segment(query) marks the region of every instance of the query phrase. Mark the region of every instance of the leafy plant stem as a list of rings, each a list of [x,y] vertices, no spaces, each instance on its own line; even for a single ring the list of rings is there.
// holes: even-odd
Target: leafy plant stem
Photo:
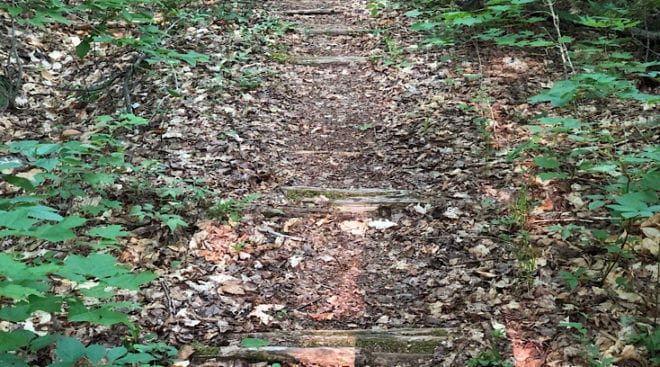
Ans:
[[[615,257],[612,261],[607,267],[603,274],[602,273],[601,281],[605,280],[609,274],[614,268],[621,258],[621,253],[620,251],[616,253]],[[623,250],[627,241],[629,234],[628,236],[628,231],[624,231],[624,236],[619,247],[620,250]]]

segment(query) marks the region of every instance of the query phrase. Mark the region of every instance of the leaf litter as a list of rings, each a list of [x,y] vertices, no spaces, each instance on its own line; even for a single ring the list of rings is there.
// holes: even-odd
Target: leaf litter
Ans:
[[[530,213],[530,241],[535,260],[531,281],[521,270],[510,225],[496,221],[508,215],[521,181],[514,165],[505,159],[506,152],[528,137],[521,125],[542,107],[528,105],[526,98],[550,83],[562,70],[539,57],[516,50],[483,50],[477,59],[469,47],[454,46],[439,50],[404,54],[409,66],[385,66],[377,61],[365,64],[297,65],[273,60],[279,46],[290,55],[387,57],[379,37],[368,33],[334,36],[288,32],[252,46],[260,49],[249,69],[262,70],[260,85],[241,90],[222,89],[210,81],[226,54],[246,46],[231,38],[219,24],[187,31],[186,44],[207,44],[212,63],[176,69],[181,99],[161,92],[171,82],[134,84],[138,114],[159,107],[168,113],[150,115],[150,130],[127,134],[128,152],[137,159],[158,158],[167,164],[167,173],[178,178],[208,178],[208,188],[235,197],[258,191],[264,195],[246,210],[240,223],[199,222],[192,237],[168,238],[153,227],[127,242],[123,259],[137,267],[155,269],[162,277],[134,296],[146,306],[134,316],[143,329],[155,332],[169,343],[184,345],[196,342],[223,346],[223,334],[274,330],[439,327],[461,330],[448,344],[438,348],[430,365],[462,366],[488,347],[489,334],[495,329],[505,329],[510,342],[502,346],[518,366],[585,364],[570,330],[560,328],[560,322],[581,320],[590,326],[600,351],[619,358],[638,354],[625,339],[627,326],[619,318],[632,314],[650,323],[658,314],[651,297],[656,282],[660,219],[656,214],[641,224],[640,260],[612,272],[602,284],[586,284],[570,293],[558,276],[560,269],[589,268],[583,252],[545,224],[577,221],[600,222],[584,208],[583,187],[531,180],[530,195],[539,202]],[[26,97],[29,108],[1,118],[2,140],[44,138],[84,140],[91,130],[90,119],[117,106],[111,94],[88,106],[71,99],[60,105],[48,101],[64,100],[64,94],[36,83]],[[411,190],[432,199],[430,206],[415,205],[347,218],[324,208],[323,200],[302,205],[277,190],[283,185]],[[364,27],[388,26],[397,44],[417,46],[419,37],[387,17],[371,19],[361,1],[327,3],[341,16],[292,16],[285,19],[300,27],[317,28],[336,23]],[[67,51],[54,43],[40,45],[49,55],[31,55],[44,71],[27,75],[37,81],[76,80],[86,72],[73,73]],[[652,116],[653,112],[633,106],[617,105],[592,113],[597,122],[621,116]],[[265,2],[264,8],[301,9],[302,2]],[[622,291],[616,281],[623,275],[644,291]],[[473,120],[486,114],[489,118],[490,139]],[[474,101],[486,88],[495,101],[489,104]],[[242,66],[231,65],[227,78],[241,78]],[[66,40],[75,36],[62,29],[53,36]],[[265,216],[268,208],[283,208],[277,216]],[[106,53],[109,69],[119,56]],[[90,81],[100,78],[88,62]],[[589,319],[580,318],[579,310],[590,310]],[[284,209],[298,207],[291,215]]]

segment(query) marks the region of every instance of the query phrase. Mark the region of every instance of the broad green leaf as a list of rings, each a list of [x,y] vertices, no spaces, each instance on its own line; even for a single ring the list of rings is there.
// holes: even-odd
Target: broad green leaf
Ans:
[[[85,354],[86,356],[89,361],[96,365],[97,364],[105,357],[106,353],[106,348],[98,344],[92,344],[86,347]]]
[[[30,345],[29,350],[32,351],[37,351],[47,347],[56,343],[59,337],[60,336],[52,334],[48,334],[46,335],[37,337]]]
[[[417,17],[424,14],[424,13],[420,11],[415,9],[416,10],[407,11],[409,12],[404,13],[405,16],[410,17]]]
[[[116,364],[121,365],[129,365],[141,363],[145,365],[150,362],[157,358],[149,353],[130,353],[115,361]]]
[[[14,354],[7,353],[1,352],[0,355],[0,366],[7,367],[29,367],[29,365],[19,357]]]
[[[618,166],[615,164],[602,164],[589,168],[590,172],[591,171],[607,173],[613,177],[617,177],[621,175],[621,174],[618,170]]]
[[[78,339],[66,336],[59,336],[56,346],[56,353],[59,358],[64,362],[76,362],[85,355],[85,346]]]
[[[8,161],[0,162],[0,171],[5,170],[23,167],[25,165],[19,160],[12,160]]]
[[[19,277],[27,272],[26,265],[22,262],[18,261],[14,259],[8,254],[4,253],[0,253],[0,269],[2,269],[2,275],[11,279],[14,279]]]
[[[440,24],[441,23],[424,21],[425,22],[418,22],[412,25],[410,28],[413,31],[427,31],[431,30],[440,25]]]
[[[0,211],[0,228],[5,227],[10,229],[23,230],[27,230],[38,222],[28,216],[30,211],[29,207],[21,207],[14,210],[8,211]]]
[[[84,173],[83,176],[83,180],[93,186],[96,186],[100,184],[113,184],[115,181],[115,176],[111,174],[101,173]]]
[[[588,205],[588,209],[590,210],[594,210],[603,207],[606,203],[607,202],[598,200],[596,201],[590,202]]]
[[[136,274],[134,273],[129,273],[115,276],[110,279],[107,279],[106,282],[109,285],[123,288],[125,289],[138,290],[140,286],[141,286],[153,280],[158,278],[158,275],[150,271],[145,271]]]
[[[22,304],[10,307],[6,307],[0,308],[0,320],[6,320],[12,322],[20,322],[30,318],[33,312],[32,308],[28,304],[22,303]]]
[[[124,347],[117,347],[110,349],[107,353],[107,357],[108,361],[112,363],[113,362],[119,358],[125,355],[129,351]]]
[[[41,158],[36,161],[33,164],[38,167],[42,168],[49,172],[53,170],[60,163],[60,159],[56,158]]]
[[[81,59],[83,59],[89,52],[91,48],[91,39],[88,37],[82,40],[77,46],[76,44],[75,51],[76,55]]]
[[[40,296],[43,294],[37,290],[33,288],[19,285],[8,282],[0,282],[0,296],[8,297],[15,300],[25,300],[28,296],[33,295]]]
[[[528,99],[531,102],[550,102],[553,106],[562,107],[575,99],[579,85],[579,81],[569,80],[562,80],[554,83],[553,87],[550,89]]]
[[[546,181],[556,179],[565,179],[569,176],[565,173],[561,172],[543,172],[538,174],[539,179]]]
[[[171,232],[174,232],[177,228],[182,227],[187,227],[188,225],[179,215],[165,214],[167,215],[162,215],[161,217],[165,222]]]
[[[554,157],[544,156],[537,156],[534,160],[535,164],[540,167],[550,169],[558,168],[560,166],[560,162],[556,159]]]
[[[85,281],[87,277],[94,277],[100,280],[119,274],[128,273],[127,269],[117,264],[116,259],[111,255],[107,254],[93,253],[86,257],[78,255],[70,255],[65,259],[63,268],[57,273],[70,279],[80,283]]]
[[[26,346],[30,343],[30,341],[36,337],[35,334],[27,330],[22,329],[18,329],[10,332],[0,331],[0,352],[13,351]]]
[[[58,214],[54,208],[41,205],[37,205],[29,207],[29,213],[30,217],[37,219],[47,220],[54,221],[60,221],[64,219],[61,215]]]
[[[132,324],[129,320],[127,315],[123,313],[104,308],[88,308],[81,304],[70,307],[68,317],[69,321],[83,321],[105,326],[110,326],[121,323],[130,326],[131,328]]]
[[[34,191],[35,187],[33,183],[33,182],[26,178],[12,175],[2,174],[0,177],[8,183],[12,185],[16,186],[27,191]]]
[[[130,232],[125,231],[121,225],[111,225],[107,226],[100,226],[91,228],[87,231],[87,235],[94,237],[98,237],[115,240],[119,237],[124,237],[130,235]]]

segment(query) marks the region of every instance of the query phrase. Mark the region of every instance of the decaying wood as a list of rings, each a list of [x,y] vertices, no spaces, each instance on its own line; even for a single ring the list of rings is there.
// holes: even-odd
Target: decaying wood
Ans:
[[[315,9],[303,9],[289,10],[285,10],[281,11],[281,14],[288,15],[330,15],[340,13],[336,10],[334,9],[330,9],[319,8]]]
[[[212,352],[197,352],[194,357],[198,359],[237,360],[244,360],[252,362],[286,362],[332,367],[344,366],[348,367],[365,366],[406,366],[415,367],[431,365],[435,348],[450,338],[454,331],[442,329],[425,328],[421,329],[361,330],[314,330],[271,332],[224,335],[224,343],[238,344],[240,340],[249,337],[268,341],[272,346],[258,348],[224,347]]]
[[[363,153],[358,152],[342,151],[317,150],[297,150],[299,151],[294,151],[291,153],[302,155],[306,155],[327,154],[343,156],[359,156]]]
[[[312,204],[317,204],[321,203],[326,207],[332,208],[335,212],[346,213],[364,213],[378,211],[404,208],[410,205],[421,203],[428,203],[430,200],[418,196],[408,191],[403,190],[383,189],[366,188],[354,189],[336,189],[302,186],[287,186],[281,188],[289,198],[305,203]]]
[[[289,63],[301,65],[337,65],[359,63],[368,63],[368,58],[360,56],[292,56],[288,61]]]
[[[352,213],[357,213],[377,211],[385,209],[398,209],[421,203],[426,201],[418,198],[400,197],[395,197],[377,196],[375,197],[365,197],[345,199],[333,200],[331,202],[332,207],[341,212]]]
[[[367,32],[367,30],[362,28],[348,27],[347,26],[335,25],[331,26],[326,26],[315,28],[302,29],[302,32],[313,35],[325,35],[332,36],[349,35],[353,35]]]
[[[290,197],[305,197],[324,196],[331,199],[334,198],[340,198],[373,197],[411,197],[414,195],[410,191],[391,189],[368,188],[343,189],[306,186],[282,186],[281,189]]]
[[[306,366],[325,367],[389,367],[393,366],[402,367],[420,367],[433,365],[433,355],[418,353],[409,354],[403,353],[367,353],[360,349],[354,348],[306,348],[272,347],[250,348],[229,347],[221,349],[218,355],[210,356],[194,355],[193,360],[208,359],[216,361],[244,361],[256,363],[262,362],[273,363],[283,363],[302,364]]]

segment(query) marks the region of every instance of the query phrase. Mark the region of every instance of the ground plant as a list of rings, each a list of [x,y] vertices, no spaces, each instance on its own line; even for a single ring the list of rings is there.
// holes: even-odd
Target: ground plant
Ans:
[[[605,226],[592,227],[573,224],[548,226],[547,233],[560,233],[562,238],[585,248],[600,246],[608,255],[607,260],[589,268],[578,267],[558,272],[559,276],[571,291],[585,285],[604,282],[617,269],[632,261],[642,261],[634,249],[639,247],[644,238],[639,226],[646,219],[654,217],[660,211],[658,143],[649,140],[658,121],[641,120],[629,126],[595,120],[582,106],[609,103],[636,103],[653,108],[660,100],[657,94],[648,94],[638,88],[645,77],[657,80],[656,68],[660,61],[652,47],[658,42],[650,36],[642,47],[629,37],[648,29],[648,21],[657,17],[657,2],[576,2],[521,0],[492,0],[488,1],[419,1],[391,4],[374,1],[370,5],[374,14],[388,8],[401,10],[412,21],[410,29],[426,35],[422,44],[429,48],[472,43],[478,56],[480,47],[514,47],[545,50],[556,55],[564,67],[564,77],[557,80],[548,88],[528,97],[528,102],[540,106],[547,102],[552,107],[537,115],[527,126],[530,136],[526,142],[510,150],[508,156],[511,162],[530,162],[523,171],[521,192],[526,193],[529,177],[535,177],[546,182],[590,182],[581,199],[591,213],[607,213],[609,223]],[[529,276],[534,274],[534,252],[527,239],[535,226],[529,223],[533,206],[521,208],[521,204],[534,200],[519,193],[511,209],[510,228],[519,232],[515,237],[524,245],[515,247],[521,271]],[[587,326],[579,323],[568,323],[582,344],[589,366],[607,366],[614,360],[599,356],[598,346],[588,341]],[[486,137],[492,114],[483,110],[478,118],[480,131]],[[615,288],[638,292],[625,277],[617,277]],[[656,358],[655,348],[647,345],[648,359]],[[479,99],[487,98],[488,90],[482,86]],[[578,30],[593,29],[587,36]]]

